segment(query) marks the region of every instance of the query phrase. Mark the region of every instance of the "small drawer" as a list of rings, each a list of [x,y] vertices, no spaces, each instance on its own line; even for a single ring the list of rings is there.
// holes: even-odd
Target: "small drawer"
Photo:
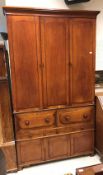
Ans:
[[[58,127],[57,130],[57,134],[69,133],[69,134],[73,132],[82,131],[90,129],[94,129],[94,125],[92,122],[87,124],[86,123],[72,124],[68,125],[70,126],[64,127]]]
[[[24,130],[26,129],[21,129],[17,131],[16,131],[15,135],[16,133],[16,140],[27,140],[25,139],[29,140],[27,139],[39,138],[44,136],[44,130],[42,129],[38,129],[40,130],[36,129],[35,130],[33,129],[26,130],[28,129]]]
[[[16,121],[16,126],[17,124],[19,128],[24,129],[29,129],[33,128],[37,129],[35,128],[51,127],[55,126],[55,112],[51,111],[49,112],[40,112],[24,114],[17,114],[15,119]]]
[[[83,122],[89,122],[93,121],[94,115],[94,108],[92,107],[86,107],[82,108],[75,108],[63,110],[58,111],[58,126],[62,126],[64,125],[76,123]]]
[[[47,128],[51,128],[55,127],[55,111],[52,111],[48,112],[40,112],[32,113],[20,114],[16,114],[15,119],[15,125],[16,135],[16,139],[20,139],[31,138],[38,136],[36,137],[43,136],[45,134],[44,131]]]
[[[58,127],[57,130],[57,134],[61,134],[68,133],[68,134],[72,132],[72,128],[70,126],[68,127]]]

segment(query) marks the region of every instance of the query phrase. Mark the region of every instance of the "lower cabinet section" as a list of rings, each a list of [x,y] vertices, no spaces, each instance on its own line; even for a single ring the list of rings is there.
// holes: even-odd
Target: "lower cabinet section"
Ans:
[[[15,114],[15,131],[17,150],[18,164],[19,168],[20,168],[34,164],[36,164],[50,161],[63,159],[76,156],[93,154],[94,152],[94,106],[85,106],[87,107],[82,107],[78,108],[78,107],[73,108],[53,110],[23,113],[19,113]]]
[[[23,141],[17,141],[17,147],[18,159],[18,163],[19,167],[30,166],[28,165],[34,164],[41,163],[46,161],[57,160],[71,157],[76,156],[90,154],[94,153],[94,130],[88,130],[86,131],[71,133],[63,135],[57,135],[46,137],[31,140]]]

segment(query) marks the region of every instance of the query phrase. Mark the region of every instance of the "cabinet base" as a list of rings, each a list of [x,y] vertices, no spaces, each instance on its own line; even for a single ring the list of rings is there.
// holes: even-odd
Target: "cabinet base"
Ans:
[[[93,152],[79,156],[75,156],[71,157],[70,155],[70,157],[61,159],[51,160],[41,161],[43,162],[32,164],[34,163],[26,163],[19,165],[18,166],[18,171],[22,170],[24,168],[30,167],[34,166],[41,165],[45,164],[50,163],[61,161],[68,160],[74,158],[78,158],[88,156],[95,155],[94,152]]]

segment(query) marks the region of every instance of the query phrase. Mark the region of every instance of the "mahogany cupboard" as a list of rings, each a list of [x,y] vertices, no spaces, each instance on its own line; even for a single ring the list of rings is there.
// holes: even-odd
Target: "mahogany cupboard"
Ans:
[[[7,17],[8,34],[9,38],[10,56],[11,83],[12,91],[13,111],[15,123],[15,135],[17,151],[18,168],[42,162],[61,159],[81,155],[92,154],[94,151],[94,119],[95,115],[94,110],[94,79],[95,57],[95,37],[96,15],[100,12],[94,11],[79,11],[57,10],[44,10],[28,8],[4,7],[4,11]]]

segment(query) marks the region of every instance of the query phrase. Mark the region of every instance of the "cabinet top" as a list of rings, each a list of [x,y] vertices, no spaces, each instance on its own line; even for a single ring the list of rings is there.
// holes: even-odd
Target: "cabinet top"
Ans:
[[[11,15],[9,14],[13,15],[18,14],[24,15],[22,14],[31,14],[46,15],[59,15],[73,17],[79,17],[79,16],[91,18],[96,18],[97,14],[99,14],[99,11],[95,11],[81,10],[76,10],[60,9],[41,9],[33,8],[19,7],[3,6],[3,8],[4,14],[9,15],[7,14]]]

